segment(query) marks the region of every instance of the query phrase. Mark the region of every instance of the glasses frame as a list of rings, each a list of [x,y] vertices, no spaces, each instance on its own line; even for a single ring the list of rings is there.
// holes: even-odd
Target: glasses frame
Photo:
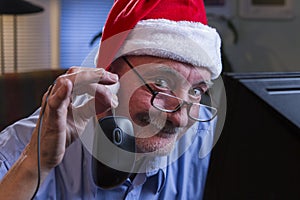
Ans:
[[[166,93],[162,92],[155,91],[144,79],[138,72],[134,67],[128,60],[125,56],[122,56],[122,58],[126,63],[133,71],[143,83],[151,93],[152,95],[151,101],[150,101],[152,106],[157,109],[163,112],[170,113],[174,113],[178,111],[182,106],[187,105],[187,113],[190,119],[201,122],[208,122],[215,118],[217,115],[217,108],[212,107],[199,103],[194,103],[188,102],[184,100],[183,99]],[[213,117],[207,120],[203,120],[196,118],[192,117],[190,114],[190,110],[193,105],[196,105],[208,107],[215,109],[216,111],[216,112]],[[160,94],[174,98],[178,100],[179,100],[180,104],[174,109],[173,110],[163,109],[154,105],[154,100],[158,94]]]

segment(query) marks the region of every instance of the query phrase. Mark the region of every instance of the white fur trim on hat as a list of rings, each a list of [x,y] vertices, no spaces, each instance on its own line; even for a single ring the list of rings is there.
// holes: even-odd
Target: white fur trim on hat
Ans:
[[[150,19],[140,21],[130,33],[119,50],[115,58],[116,59],[124,55],[148,55],[171,59],[182,62],[188,63],[195,66],[208,68],[212,74],[212,79],[217,78],[220,74],[222,69],[220,49],[221,41],[219,36],[215,29],[201,23],[182,21],[177,22],[164,19]]]

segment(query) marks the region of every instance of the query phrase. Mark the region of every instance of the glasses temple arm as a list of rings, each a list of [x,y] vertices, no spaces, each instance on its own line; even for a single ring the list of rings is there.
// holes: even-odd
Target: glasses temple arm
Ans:
[[[127,59],[127,58],[123,56],[122,59],[123,57],[123,59],[127,64],[134,72],[144,84],[152,94],[153,95],[155,95],[157,92],[152,89],[146,82],[142,77],[132,65]]]

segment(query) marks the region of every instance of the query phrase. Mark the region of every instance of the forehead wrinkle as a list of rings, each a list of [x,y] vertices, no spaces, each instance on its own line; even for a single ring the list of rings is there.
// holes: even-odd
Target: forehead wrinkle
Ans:
[[[210,83],[211,83],[210,77],[206,79],[205,77],[205,73],[207,72],[210,73],[206,68],[202,67],[197,67],[186,63],[178,62],[171,62],[171,65],[174,66],[174,69],[172,68],[176,73],[178,77],[182,79],[182,78],[191,85],[199,85],[205,83],[205,84]],[[196,79],[194,78],[195,76],[196,78]],[[180,73],[181,72],[183,73]]]
[[[188,74],[187,79],[192,80],[193,80],[193,77],[196,77],[197,78],[194,83],[192,83],[190,84],[196,85],[205,84],[209,86],[213,83],[212,82],[210,78],[210,75],[207,79],[205,76],[205,73],[210,73],[206,68],[202,67],[192,67]]]
[[[161,74],[165,74],[170,75],[177,79],[181,80],[183,78],[182,74],[181,74],[177,71],[169,66],[164,64],[158,64],[156,68],[155,69],[155,70],[146,71],[144,74],[145,75],[150,75],[157,74],[157,75]]]

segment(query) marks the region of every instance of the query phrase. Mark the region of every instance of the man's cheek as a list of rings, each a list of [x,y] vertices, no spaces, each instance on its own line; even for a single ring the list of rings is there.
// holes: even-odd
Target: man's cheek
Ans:
[[[144,95],[138,92],[137,92],[133,94],[129,100],[129,111],[130,115],[132,118],[138,113],[148,113],[151,106],[150,99]]]

